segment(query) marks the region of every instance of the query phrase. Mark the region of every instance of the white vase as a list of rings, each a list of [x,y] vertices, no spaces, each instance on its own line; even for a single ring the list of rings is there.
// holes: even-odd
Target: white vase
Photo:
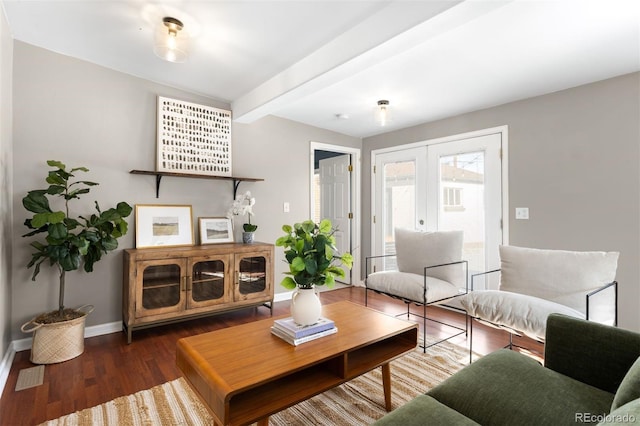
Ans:
[[[297,288],[294,292],[291,301],[291,315],[295,323],[299,325],[311,325],[316,323],[319,319],[321,315],[321,303],[319,297],[314,288]]]

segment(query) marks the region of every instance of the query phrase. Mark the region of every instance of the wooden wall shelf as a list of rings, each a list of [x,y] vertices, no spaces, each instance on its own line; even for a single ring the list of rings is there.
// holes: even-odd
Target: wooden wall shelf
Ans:
[[[159,198],[160,183],[163,176],[173,177],[192,178],[207,179],[224,180],[232,182],[233,188],[233,199],[236,198],[238,186],[242,182],[255,182],[264,181],[264,179],[258,178],[233,177],[221,176],[217,176],[194,174],[155,171],[137,170],[131,170],[130,174],[151,175],[156,177],[156,198]]]

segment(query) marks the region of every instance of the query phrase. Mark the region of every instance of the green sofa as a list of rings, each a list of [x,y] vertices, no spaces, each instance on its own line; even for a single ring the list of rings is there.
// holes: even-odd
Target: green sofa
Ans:
[[[616,424],[640,424],[640,334],[625,330],[552,313],[547,320],[544,367],[533,359],[517,352],[503,349],[482,357],[429,391],[386,415],[375,423],[376,426],[479,425],[521,425]]]

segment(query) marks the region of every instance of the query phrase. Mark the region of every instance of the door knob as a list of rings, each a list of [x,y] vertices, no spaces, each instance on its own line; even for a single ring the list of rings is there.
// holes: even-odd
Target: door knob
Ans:
[[[424,225],[424,220],[420,219],[422,220],[419,220],[419,224],[422,225]]]

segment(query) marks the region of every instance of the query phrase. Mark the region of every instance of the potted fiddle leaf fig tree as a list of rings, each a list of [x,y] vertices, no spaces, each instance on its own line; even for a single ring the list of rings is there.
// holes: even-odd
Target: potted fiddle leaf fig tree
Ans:
[[[292,225],[285,225],[281,228],[286,234],[277,239],[275,244],[284,248],[286,261],[289,265],[289,271],[284,273],[287,275],[280,284],[287,289],[296,289],[292,296],[291,311],[294,321],[300,325],[311,325],[319,319],[321,311],[320,301],[315,291],[315,287],[325,285],[330,288],[335,284],[336,277],[345,277],[345,271],[340,265],[350,269],[354,260],[350,253],[339,253],[335,245],[336,241],[334,234],[336,230],[329,219],[324,219],[318,224],[310,220]]]
[[[90,192],[90,188],[98,183],[82,180],[74,180],[77,173],[90,171],[85,167],[76,167],[68,170],[65,164],[51,160],[46,163],[54,170],[49,170],[46,179],[48,188],[29,191],[22,201],[25,209],[32,213],[32,217],[26,219],[24,225],[31,230],[22,237],[40,236],[45,238],[30,242],[33,251],[31,260],[26,267],[33,268],[32,281],[36,279],[41,270],[41,265],[46,262],[51,266],[55,266],[59,274],[59,305],[57,310],[39,315],[22,326],[23,332],[34,332],[31,356],[31,361],[38,364],[46,364],[65,361],[81,354],[84,349],[84,324],[86,315],[93,310],[93,306],[88,305],[75,309],[64,308],[66,273],[82,268],[87,272],[92,272],[95,263],[102,259],[103,255],[118,248],[118,239],[127,233],[128,225],[124,218],[128,217],[133,209],[125,202],[119,202],[116,207],[103,210],[95,200],[95,213],[85,216],[71,217],[70,210],[71,202]],[[50,200],[58,200],[62,208],[55,208],[50,204]]]

